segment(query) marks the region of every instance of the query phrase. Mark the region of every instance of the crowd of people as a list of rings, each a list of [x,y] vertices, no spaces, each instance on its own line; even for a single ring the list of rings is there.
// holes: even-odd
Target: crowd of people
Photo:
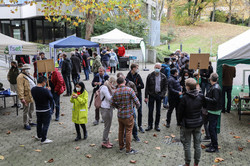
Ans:
[[[114,147],[109,138],[110,128],[112,124],[113,110],[117,108],[117,113],[119,128],[119,147],[121,152],[125,151],[128,154],[134,154],[138,151],[131,148],[132,135],[136,142],[140,142],[138,131],[145,134],[142,124],[142,90],[145,86],[145,96],[144,101],[148,106],[148,125],[145,130],[150,132],[153,128],[160,133],[161,103],[168,110],[166,116],[166,128],[170,128],[172,113],[175,109],[176,113],[177,126],[180,126],[180,139],[184,146],[185,158],[185,165],[188,166],[191,161],[191,137],[193,134],[195,152],[194,159],[195,165],[198,165],[201,157],[201,128],[203,124],[206,135],[203,141],[211,141],[206,146],[206,152],[219,152],[218,147],[218,141],[216,128],[218,119],[221,112],[225,110],[225,103],[221,89],[218,83],[218,75],[213,72],[213,68],[210,61],[208,68],[200,70],[200,76],[197,71],[189,69],[189,55],[178,50],[169,57],[164,59],[165,64],[156,63],[154,67],[154,71],[149,74],[144,82],[139,72],[139,68],[138,64],[131,64],[130,69],[126,76],[120,72],[116,76],[109,76],[107,70],[110,65],[110,73],[112,73],[112,68],[116,72],[118,59],[116,53],[111,49],[104,47],[99,55],[94,52],[93,57],[89,55],[89,51],[85,48],[79,53],[77,49],[70,53],[71,57],[69,60],[66,53],[60,53],[58,62],[62,56],[61,69],[61,74],[57,68],[52,73],[37,73],[37,81],[30,75],[30,67],[27,63],[20,67],[14,60],[11,64],[11,68],[8,74],[8,78],[13,92],[17,92],[20,100],[23,106],[23,117],[24,129],[31,130],[31,126],[37,126],[37,138],[42,144],[54,142],[47,138],[47,134],[52,115],[55,109],[55,120],[59,122],[60,114],[60,96],[66,90],[65,96],[70,96],[70,102],[73,103],[72,116],[72,121],[75,125],[77,136],[74,141],[78,141],[82,138],[80,130],[80,125],[83,130],[83,139],[87,139],[88,135],[86,125],[88,122],[88,111],[94,99],[95,119],[92,125],[98,125],[100,121],[104,123],[103,137],[101,146],[108,149]],[[84,82],[80,78],[80,73],[83,69],[86,77],[85,81],[89,80],[89,71],[91,70],[94,75],[92,82],[93,92],[89,102],[89,93],[86,89]],[[228,92],[228,85],[232,84],[232,80],[235,76],[235,69],[232,69],[232,74],[226,74],[222,77],[229,82],[225,91]],[[37,125],[32,120],[32,114],[36,109]],[[44,53],[40,53],[37,59],[44,60]],[[74,87],[72,89],[70,76],[71,74]],[[155,107],[156,106],[155,121],[153,116]],[[226,112],[230,112],[229,105]],[[111,61],[112,57],[114,57],[115,62]],[[89,60],[94,60],[91,64]]]

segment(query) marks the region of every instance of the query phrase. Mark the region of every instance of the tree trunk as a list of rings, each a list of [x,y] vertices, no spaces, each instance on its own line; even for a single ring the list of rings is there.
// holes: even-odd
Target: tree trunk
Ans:
[[[159,20],[159,11],[160,9],[158,0],[156,0],[156,18],[154,19]]]
[[[91,34],[92,34],[94,29],[93,29],[96,18],[96,14],[93,12],[92,14],[89,10],[88,13],[86,16],[86,22],[85,26],[86,24],[85,28],[86,26],[85,34],[85,38],[86,40],[90,40]]]
[[[188,9],[188,15],[190,18],[191,14],[191,1],[193,0],[188,0],[188,6],[189,4]]]
[[[167,20],[170,20],[172,11],[172,1],[174,0],[168,0],[168,4],[167,15]]]
[[[248,27],[250,27],[250,0],[249,1],[249,5],[248,3],[249,7],[248,5],[249,9],[248,7],[249,12],[249,16],[248,20],[249,18]]]
[[[231,24],[232,12],[232,0],[230,0],[229,5],[229,16],[228,23]]]
[[[162,16],[165,3],[165,0],[162,0],[161,3],[159,15],[159,21],[161,21],[161,18]]]
[[[212,20],[210,21],[214,22],[216,9],[216,2],[213,3],[213,7]]]

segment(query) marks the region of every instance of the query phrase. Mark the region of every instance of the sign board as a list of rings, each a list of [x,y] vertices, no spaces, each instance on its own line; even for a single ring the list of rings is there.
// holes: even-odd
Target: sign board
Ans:
[[[209,60],[210,54],[190,54],[189,70],[190,69],[194,69],[194,70],[198,69],[198,65],[199,65],[199,69],[208,69],[209,64]]]
[[[50,59],[46,60],[39,60],[37,61],[37,65],[38,73],[52,72],[56,70],[55,69],[54,60],[53,59]]]
[[[9,45],[8,47],[9,51],[9,55],[13,55],[20,54],[18,55],[22,54],[22,45]]]

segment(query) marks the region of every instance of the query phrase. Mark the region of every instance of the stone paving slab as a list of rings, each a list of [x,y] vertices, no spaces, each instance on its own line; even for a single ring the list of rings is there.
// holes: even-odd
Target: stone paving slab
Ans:
[[[60,123],[54,121],[55,117],[52,119],[48,134],[48,138],[54,141],[51,145],[42,145],[33,138],[36,134],[36,127],[29,131],[24,131],[22,123],[22,110],[18,112],[20,116],[16,116],[15,109],[9,107],[13,104],[11,99],[7,99],[7,109],[0,109],[0,154],[6,158],[0,161],[0,166],[17,166],[21,165],[40,166],[46,165],[65,166],[128,166],[132,165],[145,166],[177,166],[184,163],[184,154],[182,144],[178,141],[179,137],[179,128],[176,126],[175,113],[173,113],[173,121],[169,129],[165,128],[166,110],[164,109],[161,110],[161,124],[160,122],[161,133],[153,130],[143,134],[139,132],[140,143],[132,142],[132,147],[140,152],[135,155],[128,155],[119,152],[118,142],[116,140],[118,137],[118,124],[115,109],[113,118],[110,136],[110,140],[115,146],[111,149],[102,149],[101,144],[103,128],[102,122],[97,126],[93,126],[92,123],[94,120],[94,110],[93,105],[89,112],[87,128],[88,132],[88,139],[75,142],[74,139],[76,137],[74,125],[71,120],[71,113],[72,105],[69,101],[69,97],[61,97],[61,113],[66,114],[60,118]],[[248,166],[250,162],[249,153],[250,143],[246,141],[250,139],[250,116],[243,116],[241,121],[238,120],[237,112],[234,111],[229,114],[222,114],[221,133],[218,135],[219,139],[220,153],[212,154],[205,153],[203,149],[200,165],[205,166],[234,166],[238,165],[243,166]],[[143,102],[143,127],[146,128],[147,124],[147,117],[148,111],[147,106]],[[0,81],[7,84],[6,75],[6,69],[0,68]],[[84,82],[87,88],[90,98],[92,91],[91,82]],[[220,163],[215,163],[214,160],[218,156],[225,160]],[[145,82],[148,72],[140,71]],[[175,139],[169,138],[164,137],[172,134],[176,135]],[[52,158],[54,159],[54,163],[44,163]],[[131,164],[129,160],[136,160],[136,164]],[[88,154],[92,155],[92,158],[85,158]],[[243,147],[242,151],[238,151],[238,147]],[[147,65],[152,70],[154,65]],[[233,138],[233,136],[240,136],[240,139]],[[91,147],[89,144],[94,144],[97,146]],[[38,148],[42,152],[35,152]],[[160,146],[160,151],[155,148]],[[81,73],[81,79],[85,78]],[[11,134],[5,134],[10,130]],[[37,119],[34,112],[34,119]],[[158,137],[153,137],[155,133]],[[148,144],[143,142],[148,140]],[[74,149],[79,146],[79,150]],[[171,142],[176,139],[177,142]],[[123,73],[127,73],[125,70]],[[90,79],[92,79],[92,74]]]

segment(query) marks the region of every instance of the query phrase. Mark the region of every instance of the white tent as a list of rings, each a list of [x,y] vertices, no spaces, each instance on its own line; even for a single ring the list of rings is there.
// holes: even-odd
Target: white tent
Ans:
[[[91,41],[94,42],[100,43],[103,44],[122,43],[127,43],[138,44],[144,39],[142,38],[136,37],[125,33],[121,31],[120,30],[115,28],[115,29],[109,32],[99,36],[91,37]]]
[[[8,48],[9,45],[13,45],[22,46],[22,50],[21,53],[17,54],[14,55],[33,55],[37,54],[37,44],[32,43],[19,40],[5,35],[1,33],[0,34],[0,55],[6,54],[4,52],[6,48]]]

